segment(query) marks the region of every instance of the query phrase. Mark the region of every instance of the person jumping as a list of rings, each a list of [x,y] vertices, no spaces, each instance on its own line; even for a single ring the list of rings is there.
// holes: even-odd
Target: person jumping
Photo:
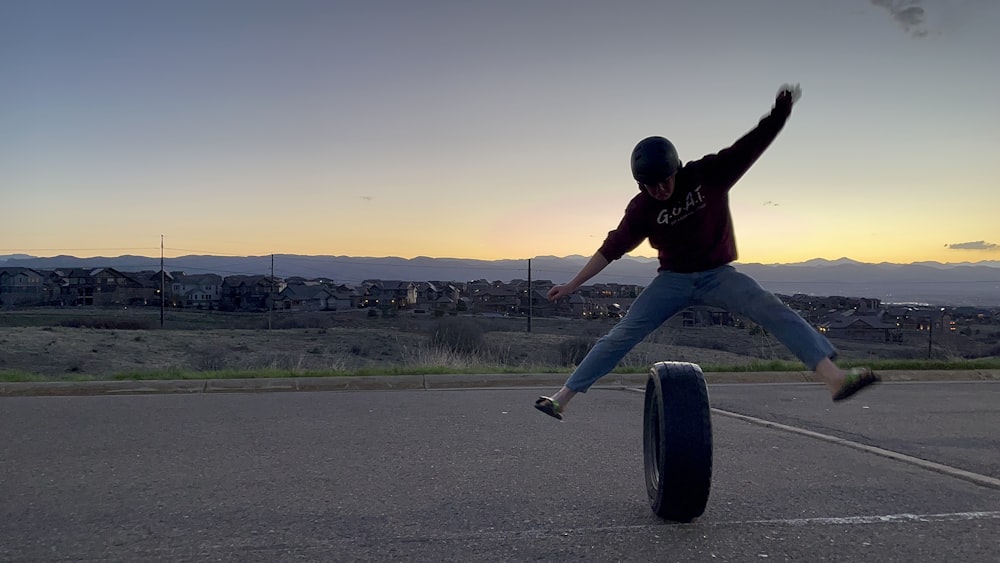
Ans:
[[[715,306],[747,317],[773,335],[824,382],[834,401],[842,401],[881,379],[869,368],[840,369],[834,362],[838,353],[831,343],[782,301],[729,264],[738,258],[728,196],[730,190],[771,144],[785,124],[802,92],[798,85],[780,88],[771,111],[757,125],[728,148],[683,165],[672,142],[658,135],[641,140],[631,153],[631,169],[640,191],[631,199],[618,226],[609,232],[602,245],[570,282],[552,287],[546,298],[554,302],[571,294],[615,260],[638,247],[646,239],[658,253],[658,273],[631,306],[624,318],[597,342],[555,395],[538,397],[535,408],[560,420],[566,407],[576,393],[585,393],[595,382],[610,372],[633,347],[679,311],[691,305]]]

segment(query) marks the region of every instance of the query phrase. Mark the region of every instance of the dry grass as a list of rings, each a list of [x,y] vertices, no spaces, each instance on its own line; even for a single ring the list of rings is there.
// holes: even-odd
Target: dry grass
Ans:
[[[453,370],[520,371],[570,371],[560,354],[560,344],[577,336],[538,333],[496,331],[484,333],[481,346],[473,350],[457,350],[433,343],[426,333],[387,329],[344,328],[267,330],[114,330],[58,327],[27,327],[23,328],[0,328],[0,371],[36,375],[53,380],[90,378],[107,379],[119,375],[161,372],[274,371],[294,373],[317,372],[343,373],[384,369],[424,371],[432,367]],[[642,343],[630,355],[623,364],[642,372],[653,362],[666,358],[721,364],[745,364],[753,359],[715,350]]]
[[[140,373],[146,371],[216,371],[225,370],[340,371],[358,369],[380,363],[399,363],[403,358],[402,349],[407,346],[405,334],[392,335],[380,330],[336,329],[295,329],[276,331],[257,330],[173,331],[129,330],[107,330],[80,328],[0,328],[0,370],[15,370],[43,375],[56,380],[70,374],[84,374],[103,377],[121,373]],[[408,347],[415,348],[418,343],[414,340]]]
[[[0,379],[21,380],[111,379],[118,377],[192,377],[234,374],[311,374],[473,372],[570,372],[589,347],[613,325],[611,321],[535,319],[530,333],[526,331],[526,319],[492,318],[416,318],[405,316],[372,319],[362,314],[330,314],[276,315],[269,331],[265,317],[173,312],[167,328],[161,328],[149,312],[124,312],[109,320],[102,313],[71,311],[72,316],[46,310],[40,314],[0,315]],[[684,328],[662,327],[634,348],[620,364],[619,371],[645,372],[655,361],[688,361],[708,366],[738,368],[768,362],[798,364],[788,351],[768,334],[729,327]],[[911,345],[835,342],[844,361],[926,358],[926,345],[918,342]],[[153,326],[148,329],[121,329],[134,326]]]

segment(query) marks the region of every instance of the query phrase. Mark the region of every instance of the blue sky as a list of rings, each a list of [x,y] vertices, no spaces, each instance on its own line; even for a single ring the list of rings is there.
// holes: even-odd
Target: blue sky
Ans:
[[[974,261],[1000,258],[997,139],[1000,35],[1000,3],[983,0],[805,0],[409,2],[12,0],[0,3],[0,204],[0,254],[155,255],[163,234],[169,254],[208,253],[248,255],[282,253],[412,257],[521,258],[544,255],[593,254],[636,190],[628,171],[628,154],[636,141],[651,134],[673,139],[685,161],[722,149],[756,124],[783,83],[801,83],[803,95],[783,133],[731,194],[741,261],[770,263],[845,256],[866,262]],[[633,254],[652,255],[647,245]]]

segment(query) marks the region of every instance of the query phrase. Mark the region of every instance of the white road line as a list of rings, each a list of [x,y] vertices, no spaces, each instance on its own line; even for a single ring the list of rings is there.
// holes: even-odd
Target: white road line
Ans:
[[[712,528],[746,526],[791,527],[818,526],[832,526],[916,524],[1000,520],[1000,511],[956,513],[867,515],[858,516],[716,521],[698,519],[688,523],[669,522],[665,520],[641,524],[568,528],[536,528],[520,530],[486,530],[411,536],[397,536],[392,539],[399,542],[445,542],[474,540],[503,541],[574,536],[585,536],[596,533],[650,533],[672,528]]]
[[[564,535],[595,532],[618,532],[660,529],[666,526],[722,527],[729,526],[807,526],[811,525],[822,526],[834,526],[878,524],[933,523],[990,520],[1000,520],[1000,511],[978,511],[972,512],[925,514],[914,514],[908,513],[884,515],[870,515],[839,517],[826,517],[748,520],[719,521],[715,522],[697,519],[689,523],[677,523],[666,521],[647,524],[567,529],[563,530],[528,530],[521,532],[530,535]]]
[[[843,517],[824,517],[789,519],[757,520],[738,522],[729,522],[733,524],[782,525],[788,526],[821,525],[851,525],[889,523],[936,522],[950,522],[976,520],[987,520],[1000,519],[1000,511],[987,511],[983,512],[946,513],[938,514],[901,514]]]
[[[1000,490],[1000,479],[976,473],[873,446],[800,428],[716,408],[711,408],[713,413],[759,425],[805,436],[848,447],[894,460],[903,462],[926,469],[968,481],[986,487]]]
[[[660,528],[665,525],[686,526],[709,526],[713,527],[758,525],[777,526],[831,526],[879,524],[930,523],[989,520],[1000,520],[1000,511],[979,511],[973,512],[922,514],[905,513],[901,514],[848,516],[844,517],[824,517],[776,519],[717,521],[696,520],[689,523],[675,523],[664,521],[662,523],[575,529],[576,532],[585,531],[606,532],[653,529]]]

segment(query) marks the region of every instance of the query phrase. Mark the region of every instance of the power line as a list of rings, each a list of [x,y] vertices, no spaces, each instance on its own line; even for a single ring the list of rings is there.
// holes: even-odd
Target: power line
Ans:
[[[227,253],[218,251],[200,250],[185,249],[179,248],[166,247],[166,250],[175,251],[196,253],[194,254],[199,255],[224,256],[238,257],[242,257],[251,258],[245,254],[241,254]]]
[[[107,247],[100,247],[98,248],[16,248],[8,249],[0,248],[0,252],[13,252],[17,253],[34,252],[65,252],[70,251],[74,252],[81,251],[97,251],[108,250],[113,251],[136,250],[148,250],[154,252],[158,249],[150,247],[127,247],[123,248]]]

